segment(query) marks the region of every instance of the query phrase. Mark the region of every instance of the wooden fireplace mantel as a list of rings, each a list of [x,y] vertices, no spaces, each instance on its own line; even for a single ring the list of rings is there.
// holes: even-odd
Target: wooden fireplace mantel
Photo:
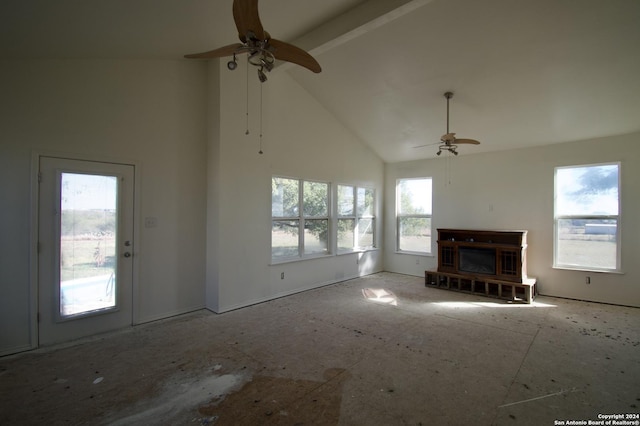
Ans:
[[[425,271],[425,285],[499,298],[532,303],[536,293],[536,278],[528,277],[526,268],[527,230],[510,231],[491,230],[438,229],[438,271]]]
[[[479,276],[510,282],[522,283],[527,280],[526,250],[527,246],[527,230],[508,231],[504,230],[474,230],[452,229],[438,229],[438,272],[444,272],[456,274]],[[494,273],[475,271],[470,272],[460,269],[460,253],[466,249],[483,249],[486,253],[495,253],[495,268]]]

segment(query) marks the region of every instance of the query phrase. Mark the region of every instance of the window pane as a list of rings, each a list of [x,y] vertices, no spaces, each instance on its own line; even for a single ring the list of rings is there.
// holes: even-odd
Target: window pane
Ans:
[[[374,247],[374,232],[375,220],[373,219],[365,218],[358,220],[358,246],[363,248],[366,247]]]
[[[328,253],[328,220],[305,220],[304,239],[304,253],[307,254]]]
[[[305,181],[303,185],[303,209],[305,217],[328,217],[328,183],[313,182]]]
[[[399,224],[399,242],[399,249],[405,251],[421,252],[430,253],[431,249],[431,218],[399,218],[398,222]]]
[[[578,167],[568,167],[556,169],[556,199],[555,208],[556,216],[577,215],[585,216],[592,215],[618,215],[618,164],[605,165]]]
[[[569,219],[560,219],[557,224],[557,248],[556,263],[559,265],[583,267],[613,269],[617,268],[617,220]]]
[[[299,256],[298,248],[299,244],[299,220],[292,220],[290,221],[272,221],[272,240],[271,244],[272,248],[272,259],[282,259],[295,257]]]
[[[298,180],[274,177],[272,179],[272,217],[298,217],[299,189],[299,182]]]
[[[338,250],[342,251],[347,250],[353,250],[354,246],[354,239],[355,219],[339,219],[337,222],[338,229],[337,234]]]
[[[398,214],[432,214],[432,178],[422,178],[420,179],[404,179],[400,180],[397,186],[398,196]]]
[[[338,185],[338,215],[345,216],[354,216],[354,187],[348,186]]]
[[[60,255],[60,315],[64,317],[116,307],[116,265],[117,205],[118,179],[114,176],[105,176],[70,173],[61,173]]]
[[[357,188],[358,211],[358,215],[360,216],[373,217],[374,208],[374,190],[365,188]]]

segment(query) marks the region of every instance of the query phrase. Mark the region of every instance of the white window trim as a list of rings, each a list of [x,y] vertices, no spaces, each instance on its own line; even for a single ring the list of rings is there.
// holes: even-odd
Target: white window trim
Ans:
[[[333,224],[332,189],[333,185],[329,182],[319,180],[298,178],[281,175],[272,175],[270,179],[272,182],[274,178],[286,179],[298,181],[298,216],[286,217],[275,217],[272,215],[270,221],[272,225],[269,229],[273,230],[273,221],[298,221],[298,253],[296,256],[284,257],[276,259],[273,258],[273,247],[271,242],[269,247],[270,251],[270,264],[273,265],[326,257],[334,254],[333,247]],[[328,216],[305,216],[303,203],[304,195],[304,183],[307,182],[327,184],[327,212]],[[327,252],[305,254],[304,249],[304,238],[305,220],[327,220],[328,225],[327,248]]]
[[[554,168],[554,203],[553,258],[552,269],[619,274],[624,274],[621,263],[622,255],[621,257],[622,200],[621,202],[622,194],[621,185],[622,173],[621,162],[609,162],[605,163],[598,163],[577,165],[565,166],[558,166]],[[618,215],[560,215],[556,214],[557,198],[557,173],[559,169],[596,167],[607,165],[616,165],[618,169]],[[558,263],[558,235],[559,229],[558,222],[565,219],[583,219],[587,220],[592,219],[616,219],[616,264],[615,268],[601,268],[578,265]]]
[[[358,212],[358,190],[363,189],[373,192],[373,211],[375,212],[377,204],[377,193],[376,188],[351,184],[340,183],[335,185],[335,220],[335,240],[336,244],[335,249],[336,254],[341,255],[353,253],[359,253],[377,250],[377,240],[378,238],[376,229],[377,223],[377,219],[375,213],[371,215],[360,215]],[[353,246],[349,249],[341,249],[337,247],[338,241],[338,227],[337,222],[340,220],[354,220],[354,226],[353,230],[354,236]],[[339,202],[338,201],[339,193],[338,189],[340,186],[347,187],[351,187],[353,191],[353,215],[340,215],[338,211]],[[371,219],[373,224],[373,243],[369,246],[361,246],[355,242],[359,243],[359,219]]]
[[[380,250],[377,246],[378,238],[377,220],[378,202],[378,192],[375,187],[346,183],[334,184],[330,182],[314,179],[308,179],[275,174],[270,177],[271,181],[275,178],[294,180],[299,183],[298,203],[299,216],[291,217],[277,217],[271,216],[270,221],[272,231],[274,221],[298,221],[298,248],[297,255],[279,258],[273,258],[273,247],[270,243],[269,265],[277,265],[335,256],[341,256],[376,251]],[[338,250],[337,232],[339,219],[351,219],[355,220],[354,241],[358,238],[357,231],[358,219],[373,219],[373,246],[355,247],[351,250]],[[304,182],[312,182],[328,184],[328,217],[304,217],[303,206],[303,195]],[[321,253],[304,254],[304,219],[323,219],[328,220],[327,252]],[[338,186],[345,186],[352,187],[354,192],[354,215],[342,216],[338,214]],[[359,215],[357,208],[357,192],[360,188],[366,191],[373,191],[374,198],[372,215]],[[272,243],[272,234],[269,239]]]
[[[395,188],[395,211],[396,215],[395,236],[395,254],[403,254],[427,257],[434,257],[433,242],[434,244],[433,231],[433,192],[432,194],[431,202],[432,214],[399,214],[400,192],[398,189],[401,181],[412,180],[424,180],[428,179],[431,180],[432,192],[433,190],[433,177],[426,176],[422,177],[397,178]],[[427,218],[431,220],[431,242],[428,252],[419,251],[403,250],[400,247],[400,220],[403,218]]]

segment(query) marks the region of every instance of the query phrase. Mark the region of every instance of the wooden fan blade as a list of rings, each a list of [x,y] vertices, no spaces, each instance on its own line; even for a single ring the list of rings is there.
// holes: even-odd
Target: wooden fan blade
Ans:
[[[247,41],[246,36],[250,31],[254,34],[256,39],[261,40],[267,39],[266,34],[260,20],[258,10],[258,0],[234,0],[233,5],[233,13],[234,19],[239,35],[240,40],[245,44]]]
[[[297,64],[317,73],[321,72],[321,67],[317,61],[307,52],[293,45],[274,39],[270,39],[269,42],[270,50],[273,54],[275,58],[281,60]]]
[[[223,57],[233,55],[235,51],[239,48],[243,46],[243,44],[237,43],[236,44],[228,45],[217,49],[202,53],[192,54],[185,55],[185,58],[205,59],[209,59]]]
[[[416,146],[411,147],[415,149],[418,148],[428,147],[430,146],[439,145],[442,143],[440,142],[436,142],[438,143],[425,144],[417,146]]]
[[[480,144],[480,142],[476,140],[470,139],[455,139],[454,145],[455,144],[472,144],[476,145]]]

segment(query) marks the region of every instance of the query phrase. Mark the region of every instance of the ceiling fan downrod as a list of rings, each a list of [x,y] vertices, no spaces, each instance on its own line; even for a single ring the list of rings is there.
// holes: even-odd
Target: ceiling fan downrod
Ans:
[[[443,95],[446,97],[447,101],[447,110],[446,129],[446,133],[449,134],[449,101],[453,96],[453,92],[448,91]]]
[[[246,42],[235,49],[233,53],[233,58],[227,64],[228,70],[235,70],[237,67],[237,55],[245,53],[248,55],[248,63],[258,68],[257,72],[260,82],[264,82],[267,81],[267,77],[264,71],[270,72],[274,68],[275,58],[274,53],[268,49],[268,40],[258,40],[252,32],[249,32],[245,38]]]
[[[442,140],[445,143],[439,146],[439,149],[436,155],[440,156],[443,150],[447,150],[457,156],[458,154],[457,149],[457,145],[451,143],[456,140],[454,138],[453,141],[446,139],[450,136],[449,127],[450,116],[449,111],[449,101],[453,96],[453,92],[447,91],[444,95],[447,100],[447,108],[446,129],[446,133]]]

